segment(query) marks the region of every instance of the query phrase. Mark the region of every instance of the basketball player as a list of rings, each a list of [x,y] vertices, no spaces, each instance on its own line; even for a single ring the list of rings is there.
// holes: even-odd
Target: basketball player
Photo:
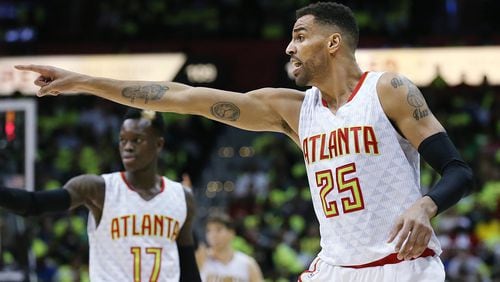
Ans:
[[[206,221],[206,238],[209,248],[201,244],[196,252],[196,259],[201,272],[202,281],[207,282],[232,281],[235,282],[258,282],[263,281],[262,273],[256,261],[251,257],[243,253],[233,249],[232,244],[235,234],[235,230],[232,222],[228,214],[216,213],[209,215]]]
[[[321,250],[310,269],[300,276],[301,281],[444,281],[444,269],[439,257],[441,248],[431,226],[430,219],[459,201],[473,187],[473,174],[468,165],[464,162],[442,126],[432,113],[418,88],[408,79],[398,73],[361,71],[354,54],[358,43],[358,28],[351,10],[342,4],[321,2],[298,9],[291,40],[286,49],[292,63],[296,85],[312,87],[305,92],[289,89],[263,88],[243,94],[170,82],[151,82],[125,81],[88,76],[49,66],[24,65],[16,67],[20,70],[35,71],[41,75],[34,83],[40,87],[39,96],[86,92],[124,104],[154,110],[199,115],[247,130],[281,132],[289,136],[303,151],[315,213],[320,224]],[[442,177],[426,195],[421,194],[419,184],[419,153]]]
[[[27,216],[39,215],[43,213],[64,211],[84,205],[90,210],[87,229],[89,238],[90,256],[89,269],[91,281],[200,281],[199,274],[194,255],[194,243],[192,235],[192,221],[194,217],[194,199],[192,194],[179,183],[170,180],[157,174],[157,160],[164,144],[163,118],[157,113],[132,109],[126,113],[119,135],[119,151],[126,171],[100,175],[81,175],[73,178],[66,183],[63,188],[53,191],[29,192],[16,189],[0,188],[0,206],[20,215]]]

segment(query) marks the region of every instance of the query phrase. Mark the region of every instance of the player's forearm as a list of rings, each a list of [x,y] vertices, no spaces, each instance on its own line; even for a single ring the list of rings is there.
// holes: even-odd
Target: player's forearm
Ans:
[[[158,111],[167,111],[182,112],[182,92],[193,88],[190,86],[178,83],[170,82],[134,81],[128,81],[97,77],[83,76],[78,84],[77,88],[82,92],[88,93],[129,106]]]
[[[0,206],[16,214],[23,216],[27,216],[40,215],[44,213],[65,211],[69,209],[71,202],[70,194],[64,189],[60,189],[51,191],[31,192],[19,189],[8,188],[0,187]]]

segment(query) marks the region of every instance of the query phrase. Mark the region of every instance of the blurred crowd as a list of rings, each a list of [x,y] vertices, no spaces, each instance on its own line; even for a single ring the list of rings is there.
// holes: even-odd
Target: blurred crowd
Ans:
[[[7,42],[0,49],[10,53],[18,53],[33,52],[37,43],[49,43],[53,46],[63,43],[107,42],[115,46],[117,50],[126,50],[126,45],[132,42],[159,42],[178,39],[279,39],[287,39],[290,35],[290,29],[295,19],[294,10],[314,1],[302,0],[269,1],[265,0],[248,1],[244,0],[198,0],[194,1],[162,0],[136,1],[115,0],[105,1],[91,0],[45,1],[25,0],[7,1],[0,1],[0,41]],[[500,40],[496,32],[500,28],[500,24],[496,19],[496,13],[500,8],[500,2],[493,0],[467,1],[463,0],[387,0],[380,1],[339,0],[353,9],[362,31],[361,46],[401,46],[485,44],[498,44]]]

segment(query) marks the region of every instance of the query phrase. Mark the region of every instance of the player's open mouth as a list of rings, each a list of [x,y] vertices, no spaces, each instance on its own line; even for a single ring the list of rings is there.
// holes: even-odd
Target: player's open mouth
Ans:
[[[302,64],[299,60],[292,58],[291,57],[290,63],[292,64],[293,68],[292,72],[295,77],[302,66]]]

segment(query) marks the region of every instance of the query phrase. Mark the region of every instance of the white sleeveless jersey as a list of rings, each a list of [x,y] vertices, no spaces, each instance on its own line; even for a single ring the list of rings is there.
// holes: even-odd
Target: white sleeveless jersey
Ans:
[[[174,182],[164,177],[162,179],[162,192],[148,201],[143,199],[129,187],[123,173],[117,172],[115,173],[102,175],[105,180],[105,199],[101,221],[97,227],[92,213],[89,214],[88,227],[90,254],[89,272],[91,281],[96,282],[107,281],[111,282],[118,281],[156,281],[160,282],[173,281],[179,282],[180,276],[180,267],[176,240],[187,216],[187,208],[184,191],[180,183]]]
[[[304,156],[314,208],[320,225],[321,244],[322,250],[317,256],[331,265],[357,265],[372,262],[385,257],[394,252],[395,242],[388,244],[389,233],[398,216],[421,197],[420,186],[419,154],[408,141],[398,134],[384,112],[377,95],[376,84],[382,73],[368,72],[363,75],[348,101],[334,114],[324,105],[319,89],[314,87],[306,91],[300,114],[299,135]],[[429,247],[438,255],[441,251],[437,238],[433,232]]]
[[[245,254],[235,250],[233,257],[229,263],[225,264],[217,260],[210,256],[208,256],[205,262],[200,270],[200,274],[203,282],[224,282],[228,281],[235,282],[246,282],[250,281],[250,274],[249,267],[251,262],[250,257]]]

